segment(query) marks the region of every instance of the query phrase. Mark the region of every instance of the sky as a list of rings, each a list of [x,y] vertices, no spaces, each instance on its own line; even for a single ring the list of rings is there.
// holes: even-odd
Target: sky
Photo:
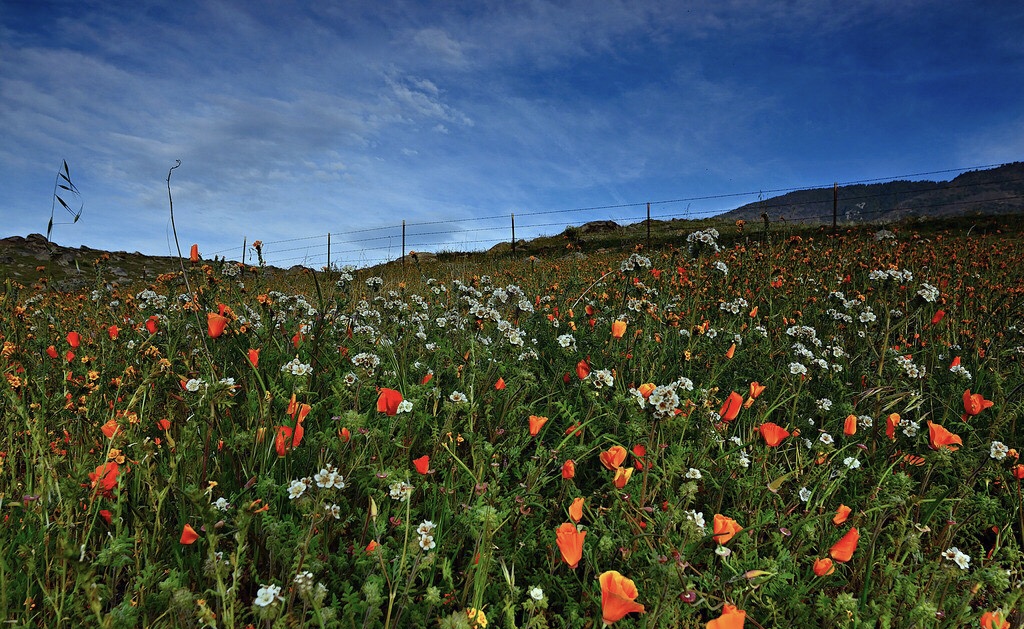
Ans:
[[[719,0],[335,1],[0,0],[0,237],[46,232],[57,174],[65,159],[80,196],[60,191],[81,215],[77,223],[58,205],[51,239],[62,245],[163,255],[175,252],[168,198],[169,170],[175,224],[182,251],[197,242],[203,255],[241,258],[244,244],[260,239],[268,264],[323,266],[331,237],[331,264],[368,264],[402,255],[401,222],[406,221],[406,250],[479,250],[509,239],[514,213],[517,239],[552,233],[592,220],[639,221],[651,201],[653,218],[687,218],[729,210],[773,191],[993,165],[1024,159],[1024,3],[992,0]],[[950,179],[954,172],[920,179]]]

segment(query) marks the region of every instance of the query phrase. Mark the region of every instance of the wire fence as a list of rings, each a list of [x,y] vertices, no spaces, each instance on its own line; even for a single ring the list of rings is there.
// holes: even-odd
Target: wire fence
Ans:
[[[737,207],[747,207],[740,218],[750,221],[765,215],[772,221],[786,220],[787,213],[798,222],[835,222],[842,223],[872,221],[894,212],[900,215],[935,215],[949,208],[989,210],[1008,204],[1017,209],[1024,207],[1024,195],[1017,193],[1024,178],[986,179],[955,184],[951,182],[911,181],[907,178],[994,168],[1006,164],[994,164],[806,187],[784,188],[578,208],[515,212],[506,214],[420,221],[405,221],[401,223],[261,242],[265,264],[278,267],[302,266],[312,268],[351,266],[367,267],[400,259],[411,251],[439,253],[445,251],[473,252],[560,232],[570,225],[580,225],[596,221],[611,221],[619,225],[629,225],[648,221],[694,221],[712,218],[731,211],[709,206],[733,199]],[[868,187],[872,184],[897,182],[907,184],[897,192]],[[812,197],[796,203],[781,195],[796,192]],[[985,193],[971,197],[973,187],[986,186]],[[1008,186],[1008,191],[992,194],[992,186]],[[214,255],[237,253],[238,248],[216,251]],[[941,199],[928,200],[929,193],[944,193]],[[949,200],[950,191],[963,198]],[[899,195],[915,198],[901,203]],[[243,260],[252,264],[250,251]]]

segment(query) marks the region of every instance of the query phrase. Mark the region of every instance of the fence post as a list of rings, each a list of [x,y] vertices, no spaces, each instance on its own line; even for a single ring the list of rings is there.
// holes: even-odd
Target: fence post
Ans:
[[[646,205],[647,219],[646,217],[647,229],[647,252],[649,253],[651,249],[651,230],[650,201]]]
[[[243,237],[243,246],[241,260],[242,265],[244,266],[245,262],[246,255],[247,241],[247,237]]]
[[[406,259],[406,222],[404,219],[402,222],[402,245],[401,264],[404,270]]]
[[[838,203],[838,183],[834,182],[833,209],[833,219],[832,224],[833,232],[837,231],[837,225]]]
[[[516,251],[516,244],[515,227],[514,212],[511,215],[511,249],[513,258],[515,257]]]
[[[329,232],[327,235],[327,260],[326,269],[329,271],[331,267],[331,235]]]

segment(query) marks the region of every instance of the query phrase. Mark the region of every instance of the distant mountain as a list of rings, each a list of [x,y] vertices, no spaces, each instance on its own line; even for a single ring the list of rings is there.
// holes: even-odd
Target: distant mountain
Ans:
[[[893,181],[884,183],[847,185],[838,187],[838,207],[837,218],[840,223],[888,222],[917,217],[930,218],[983,214],[990,215],[1024,213],[1024,162],[1016,162],[991,169],[966,172],[949,181]],[[786,221],[831,223],[833,216],[834,188],[795,191],[739,207],[719,216],[731,220],[759,221],[766,211],[773,223],[783,217]]]

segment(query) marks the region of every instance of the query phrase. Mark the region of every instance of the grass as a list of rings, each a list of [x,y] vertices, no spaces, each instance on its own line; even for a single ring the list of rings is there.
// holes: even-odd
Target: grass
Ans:
[[[642,627],[700,627],[744,613],[747,626],[978,627],[985,613],[998,613],[1020,627],[1022,505],[1019,460],[1024,326],[1018,277],[1024,258],[1020,229],[994,219],[891,226],[895,238],[876,238],[874,229],[827,230],[792,226],[771,233],[720,225],[718,238],[687,242],[696,226],[675,223],[652,235],[653,249],[626,247],[636,233],[568,235],[529,246],[519,256],[439,255],[437,262],[284,276],[260,267],[194,263],[185,268],[196,296],[190,300],[179,271],[107,282],[110,261],[98,255],[82,288],[61,293],[43,271],[31,285],[8,278],[1,303],[3,449],[0,453],[0,613],[14,627],[472,626],[597,628],[603,621]],[[788,433],[775,444],[770,423]],[[645,612],[628,612],[631,594]]]

